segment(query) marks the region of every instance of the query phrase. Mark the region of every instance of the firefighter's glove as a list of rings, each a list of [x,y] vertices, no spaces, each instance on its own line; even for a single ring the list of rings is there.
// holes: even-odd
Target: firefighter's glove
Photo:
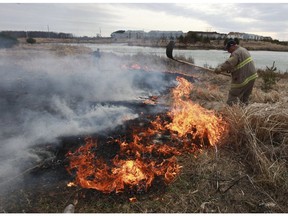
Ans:
[[[216,74],[220,74],[222,71],[220,67],[216,67],[214,71]]]

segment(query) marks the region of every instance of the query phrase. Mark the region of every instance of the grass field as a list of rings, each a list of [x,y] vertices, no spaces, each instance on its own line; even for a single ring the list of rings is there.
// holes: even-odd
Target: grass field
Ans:
[[[200,71],[168,59],[152,56],[144,56],[140,54],[133,57],[124,56],[119,58],[128,65],[141,62],[141,66],[147,66],[153,71],[164,68],[170,73],[178,73],[193,77],[198,81],[193,84],[193,89],[187,99],[220,116],[228,123],[227,135],[215,146],[207,147],[194,154],[181,154],[177,159],[182,168],[180,173],[170,185],[153,185],[148,191],[139,194],[119,193],[104,194],[98,191],[79,187],[66,187],[66,181],[60,181],[56,184],[48,186],[28,187],[24,185],[11,193],[0,197],[0,212],[18,213],[25,212],[52,213],[61,213],[68,204],[73,204],[77,213],[287,213],[288,177],[288,95],[287,74],[277,74],[277,82],[267,91],[262,91],[263,81],[260,75],[256,81],[249,105],[245,107],[237,106],[229,107],[225,104],[231,78],[205,71]],[[37,56],[40,51],[59,58],[69,56],[91,55],[91,50],[78,46],[48,45],[41,44],[34,46],[23,46],[0,52],[0,56],[9,56],[19,60],[18,64],[30,58],[25,54],[29,53]],[[162,103],[169,104],[171,95],[169,93],[161,96]],[[137,197],[133,202],[129,201],[129,197]],[[109,53],[102,57],[109,59]],[[28,175],[28,171],[20,175]]]

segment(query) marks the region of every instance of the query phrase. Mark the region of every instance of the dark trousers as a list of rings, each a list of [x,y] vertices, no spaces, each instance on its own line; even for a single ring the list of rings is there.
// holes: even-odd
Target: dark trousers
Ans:
[[[244,105],[248,105],[249,99],[250,94],[251,96],[252,90],[255,82],[255,78],[254,80],[252,80],[244,86],[240,88],[231,88],[228,95],[227,104],[231,106],[240,102],[240,104]]]

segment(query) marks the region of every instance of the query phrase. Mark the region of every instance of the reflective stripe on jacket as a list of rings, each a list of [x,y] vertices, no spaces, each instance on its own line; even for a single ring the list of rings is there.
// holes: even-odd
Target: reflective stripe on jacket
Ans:
[[[248,51],[244,48],[240,46],[237,47],[237,48],[224,63],[220,65],[222,71],[230,71],[232,76],[231,84],[231,88],[239,88],[244,86],[249,83],[249,81],[256,79],[258,77],[254,63],[254,62]]]
[[[252,61],[253,61],[251,56],[249,57],[242,62],[241,62],[237,65],[236,66],[234,70],[237,70],[241,68],[247,64],[248,63]]]

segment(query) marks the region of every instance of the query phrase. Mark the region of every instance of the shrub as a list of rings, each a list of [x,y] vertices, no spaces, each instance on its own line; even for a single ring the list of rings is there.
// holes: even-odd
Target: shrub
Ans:
[[[277,78],[277,73],[275,72],[277,69],[277,67],[275,67],[275,60],[270,68],[266,66],[266,70],[265,71],[261,71],[259,74],[263,81],[261,88],[263,91],[267,92],[272,89],[275,84],[276,86],[276,82],[279,81],[279,78]]]
[[[0,33],[0,48],[9,48],[13,47],[13,46],[18,44],[18,40],[15,38],[11,36],[7,35],[3,33]]]
[[[34,38],[28,37],[30,38],[27,38],[26,42],[30,44],[32,44],[36,43],[36,40]]]

